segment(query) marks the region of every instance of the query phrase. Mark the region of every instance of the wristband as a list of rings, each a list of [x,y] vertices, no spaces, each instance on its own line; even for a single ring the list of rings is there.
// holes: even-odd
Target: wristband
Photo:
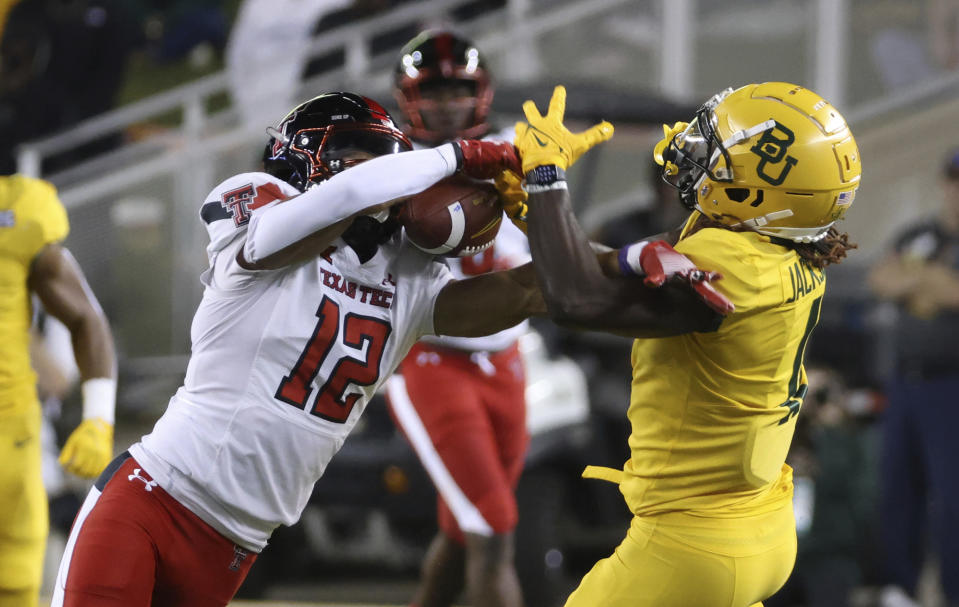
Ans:
[[[540,165],[527,172],[525,176],[526,185],[548,185],[560,182],[566,182],[566,177],[565,170],[555,165]]]
[[[641,253],[648,243],[646,240],[641,242],[632,244],[620,249],[617,256],[621,274],[628,276],[635,275],[646,275],[642,267],[640,259]]]
[[[82,416],[83,420],[95,418],[100,418],[110,424],[114,424],[115,416],[116,380],[111,378],[93,378],[85,381],[81,384],[82,404]]]
[[[452,147],[452,151],[455,161],[455,167],[454,171],[458,171],[462,169],[464,165],[464,155],[461,147],[458,142],[451,142],[445,145]],[[437,149],[441,149],[444,147],[442,145]],[[443,154],[442,150],[440,154]],[[444,153],[444,158],[446,157]]]
[[[524,186],[524,190],[529,194],[540,193],[553,190],[569,190],[566,181],[557,181],[553,183],[541,185],[535,184],[528,184]]]

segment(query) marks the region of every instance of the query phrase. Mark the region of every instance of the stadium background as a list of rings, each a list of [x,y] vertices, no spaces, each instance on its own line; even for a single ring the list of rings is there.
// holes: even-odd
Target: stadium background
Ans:
[[[940,24],[930,17],[932,5],[946,0],[454,0],[331,2],[326,17],[339,8],[341,19],[321,21],[323,0],[276,1],[275,10],[313,4],[307,54],[315,59],[286,83],[263,63],[273,52],[277,67],[292,60],[286,49],[270,49],[270,29],[247,34],[261,60],[257,66],[245,65],[230,52],[238,17],[253,1],[131,2],[77,1],[73,4],[123,20],[139,34],[115,49],[122,54],[115,94],[103,111],[57,129],[8,150],[18,171],[46,178],[58,186],[73,226],[67,244],[80,262],[112,323],[120,359],[117,445],[122,448],[149,428],[182,378],[189,351],[189,324],[202,290],[197,278],[205,265],[205,235],[195,210],[209,189],[226,176],[256,167],[265,137],[263,128],[281,117],[244,98],[289,99],[288,107],[326,90],[350,90],[369,95],[393,109],[389,82],[399,46],[422,25],[451,24],[472,38],[488,59],[498,89],[493,111],[505,125],[520,117],[520,102],[530,97],[543,106],[554,83],[565,83],[570,91],[569,115],[585,124],[605,117],[617,126],[616,138],[573,169],[574,196],[585,226],[596,233],[631,210],[652,205],[652,188],[647,179],[650,151],[663,123],[686,118],[700,101],[722,88],[756,81],[781,80],[808,85],[836,105],[850,121],[864,160],[864,182],[844,227],[860,246],[841,267],[830,269],[831,300],[811,345],[810,362],[838,371],[860,403],[858,424],[868,432],[882,399],[880,388],[891,367],[895,345],[888,339],[896,311],[870,297],[864,277],[898,228],[934,211],[941,196],[938,184],[942,157],[959,143],[959,71],[931,51]],[[373,597],[361,568],[355,568],[356,587],[320,571],[265,592],[274,597],[403,602],[415,572],[401,570]],[[589,348],[626,355],[627,344],[572,338],[547,330],[549,346],[587,366],[601,364]],[[593,406],[625,411],[625,387],[590,384]],[[926,592],[927,605],[937,605],[934,568]],[[868,565],[860,602],[870,604]],[[56,541],[51,544],[51,562],[58,560]],[[625,385],[625,366],[616,369]]]

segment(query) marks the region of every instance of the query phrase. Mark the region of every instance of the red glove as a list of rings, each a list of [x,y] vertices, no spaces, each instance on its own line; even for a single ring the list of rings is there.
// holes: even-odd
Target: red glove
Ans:
[[[703,301],[718,313],[725,315],[734,310],[734,304],[711,285],[711,281],[722,279],[722,274],[700,270],[690,259],[678,252],[665,241],[660,240],[646,243],[639,256],[639,261],[645,276],[644,283],[651,287],[660,287],[668,280],[679,280],[688,283]]]
[[[459,170],[468,176],[477,179],[493,179],[505,170],[510,170],[521,176],[521,163],[515,147],[511,142],[500,142],[476,140],[457,140],[452,143],[457,156]]]

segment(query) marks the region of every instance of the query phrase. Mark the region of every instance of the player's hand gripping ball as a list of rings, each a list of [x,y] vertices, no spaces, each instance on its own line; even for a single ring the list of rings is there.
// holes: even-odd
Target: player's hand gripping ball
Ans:
[[[474,255],[490,247],[493,243],[502,223],[503,211],[497,190],[492,183],[472,179],[458,173],[442,180],[422,192],[411,197],[400,210],[399,219],[410,241],[421,250],[434,255],[453,257]]]

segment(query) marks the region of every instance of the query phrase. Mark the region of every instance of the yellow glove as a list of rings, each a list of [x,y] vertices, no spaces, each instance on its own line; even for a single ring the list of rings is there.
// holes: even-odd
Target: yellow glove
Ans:
[[[113,426],[100,418],[91,418],[81,422],[68,438],[59,457],[59,462],[67,472],[86,478],[92,478],[98,475],[109,463],[113,455]]]
[[[571,133],[563,124],[566,101],[566,88],[561,85],[555,87],[546,116],[541,116],[534,102],[528,99],[522,106],[528,122],[516,122],[516,135],[514,143],[520,154],[524,174],[538,166],[547,165],[555,165],[564,170],[572,166],[581,155],[595,145],[611,138],[614,130],[613,125],[605,121],[595,125],[580,133]]]
[[[527,233],[527,225],[526,220],[528,212],[528,207],[527,203],[528,195],[521,185],[521,178],[509,170],[504,170],[496,177],[494,182],[504,211],[514,224],[525,234]]]

